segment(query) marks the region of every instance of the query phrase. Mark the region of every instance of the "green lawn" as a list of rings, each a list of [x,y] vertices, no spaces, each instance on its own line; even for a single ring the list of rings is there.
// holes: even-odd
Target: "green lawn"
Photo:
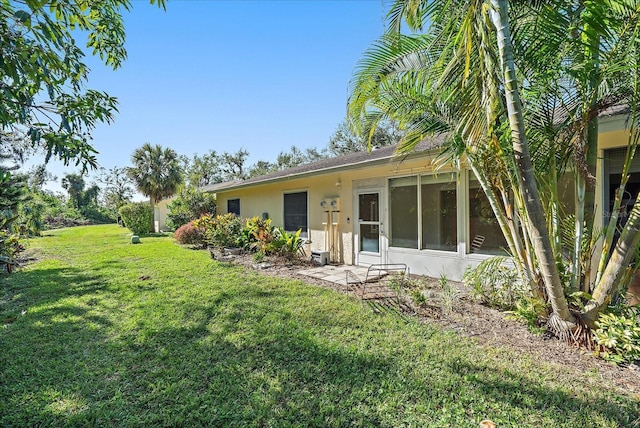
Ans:
[[[207,252],[181,248],[168,237],[145,237],[141,245],[130,245],[126,230],[115,226],[95,226],[54,231],[29,243],[40,259],[18,273],[2,278],[0,309],[0,426],[351,426],[476,427],[483,418],[493,419],[500,427],[605,427],[632,426],[639,416],[637,400],[601,386],[594,373],[577,376],[523,354],[479,346],[471,340],[391,313],[377,315],[350,297],[299,282],[265,276],[212,261]]]

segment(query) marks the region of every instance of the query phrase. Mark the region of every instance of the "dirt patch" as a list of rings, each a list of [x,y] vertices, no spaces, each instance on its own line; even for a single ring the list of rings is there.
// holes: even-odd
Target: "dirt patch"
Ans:
[[[636,365],[617,367],[595,356],[593,352],[567,344],[548,334],[532,334],[523,323],[507,318],[507,314],[480,304],[471,298],[463,285],[456,282],[457,295],[450,311],[444,310],[438,293],[440,289],[436,279],[425,279],[428,293],[432,293],[425,304],[417,306],[408,298],[403,298],[399,307],[406,314],[417,317],[421,322],[438,325],[475,339],[480,346],[499,347],[520,353],[525,352],[538,359],[562,366],[566,372],[595,375],[604,382],[613,385],[620,391],[630,393],[640,400],[640,367]],[[269,257],[259,263],[255,262],[251,255],[239,255],[225,261],[241,264],[262,274],[300,280],[306,283],[328,288],[338,292],[355,296],[354,290],[345,286],[301,275],[297,272],[312,265],[307,260],[298,260],[291,262]],[[376,310],[377,305],[372,305],[372,310]]]

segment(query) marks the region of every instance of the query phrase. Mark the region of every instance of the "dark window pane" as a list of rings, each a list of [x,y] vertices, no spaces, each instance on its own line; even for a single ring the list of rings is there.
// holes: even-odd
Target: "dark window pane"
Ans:
[[[390,203],[391,241],[390,245],[393,247],[410,248],[418,249],[418,219],[417,196],[417,177],[402,178],[390,180]]]
[[[489,201],[479,183],[475,180],[470,180],[469,187],[469,220],[470,240],[480,244],[470,248],[470,252],[474,252],[486,254],[504,254],[504,250],[508,248],[507,244],[501,229],[490,205]]]
[[[359,221],[363,221],[368,222],[368,221],[375,222],[379,221],[379,193],[370,193],[368,194],[361,194],[358,196],[359,210]]]
[[[240,199],[231,199],[227,201],[227,212],[235,214],[236,216],[240,216]]]
[[[308,232],[307,192],[298,192],[296,193],[290,193],[284,194],[284,227],[286,231],[294,232],[302,228],[302,235],[306,237]]]
[[[422,221],[422,248],[440,250],[455,251],[457,247],[457,214],[456,185],[454,181],[453,183],[429,183],[421,185]],[[423,183],[428,180],[428,177],[423,177]]]

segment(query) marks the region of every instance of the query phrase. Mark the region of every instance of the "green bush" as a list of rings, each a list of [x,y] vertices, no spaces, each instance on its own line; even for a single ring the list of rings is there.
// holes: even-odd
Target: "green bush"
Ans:
[[[194,226],[204,230],[204,240],[207,246],[214,248],[235,247],[240,245],[240,241],[243,229],[243,223],[242,219],[229,212],[228,214],[220,215],[214,217],[210,215],[206,215],[194,221]]]
[[[149,233],[151,230],[153,219],[153,210],[149,203],[143,202],[131,203],[120,208],[119,212],[126,227],[133,233],[138,235]]]
[[[117,222],[117,218],[112,211],[105,207],[100,206],[95,204],[90,204],[83,206],[79,209],[84,218],[93,224],[108,224]]]
[[[204,215],[215,215],[216,211],[216,200],[214,194],[206,193],[198,189],[188,188],[182,190],[179,194],[167,207],[169,211],[167,215],[167,227],[176,230],[181,226],[190,222],[190,221],[198,219]]]
[[[465,273],[463,277],[464,284],[470,288],[470,292],[472,296],[483,303],[493,307],[504,309],[514,309],[518,301],[529,297],[529,291],[520,280],[517,271],[512,267],[508,265],[510,258],[506,257],[493,257],[483,261],[474,269],[469,268]]]
[[[615,364],[632,363],[636,361],[640,361],[640,326],[638,309],[633,307],[628,307],[619,311],[619,313],[609,313],[601,314],[596,324],[597,328],[593,333],[594,340],[601,348],[600,356],[604,359]]]
[[[18,235],[9,233],[4,230],[0,230],[0,267],[10,274],[17,265],[18,267],[18,262],[16,258],[17,255],[25,250],[25,247],[20,243]]]
[[[245,225],[238,240],[238,245],[248,251],[256,251],[264,253],[268,253],[271,242],[273,239],[271,219],[264,219],[256,216],[245,220]]]
[[[268,247],[270,251],[268,252],[274,252],[286,258],[291,260],[303,251],[302,248],[305,241],[300,237],[301,233],[301,229],[294,233],[290,233],[284,230],[284,228],[278,227],[274,227],[272,232],[273,238]]]

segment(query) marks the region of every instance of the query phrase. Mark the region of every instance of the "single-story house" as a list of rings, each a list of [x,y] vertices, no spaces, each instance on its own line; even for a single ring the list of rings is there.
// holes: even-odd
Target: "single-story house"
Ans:
[[[503,253],[506,244],[483,191],[469,169],[433,169],[443,137],[436,136],[422,142],[415,152],[401,159],[394,156],[393,146],[331,158],[254,178],[208,186],[204,190],[217,193],[218,214],[233,213],[243,217],[262,216],[292,232],[300,228],[307,241],[306,251],[328,251],[330,262],[352,265],[367,265],[379,263],[406,263],[412,273],[436,277],[442,274],[453,280],[460,280],[467,267],[474,266],[491,255]],[[613,194],[619,184],[628,137],[625,114],[605,116],[600,121],[597,173],[598,221],[602,222],[612,206]],[[640,155],[633,162],[632,175],[627,188],[630,202],[640,190]],[[566,179],[566,198],[573,199],[572,181],[570,175]]]

